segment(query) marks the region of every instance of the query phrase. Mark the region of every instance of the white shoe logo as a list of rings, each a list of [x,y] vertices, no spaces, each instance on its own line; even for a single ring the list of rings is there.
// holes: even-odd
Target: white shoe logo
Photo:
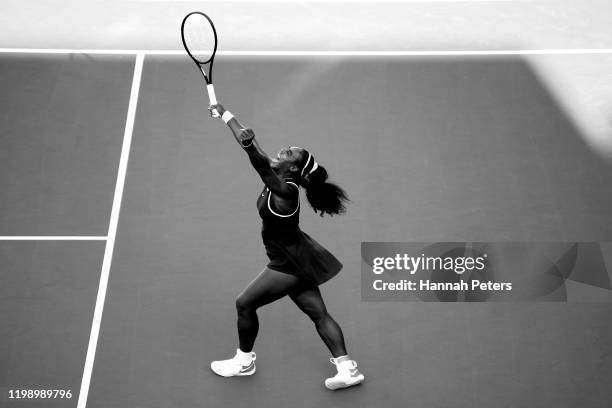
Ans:
[[[248,371],[251,370],[254,365],[254,361],[253,361],[247,366],[242,366],[240,373],[243,373]]]
[[[352,368],[354,369],[349,369],[349,374],[350,372],[351,377],[356,377],[360,374],[358,370],[356,369],[358,368]]]

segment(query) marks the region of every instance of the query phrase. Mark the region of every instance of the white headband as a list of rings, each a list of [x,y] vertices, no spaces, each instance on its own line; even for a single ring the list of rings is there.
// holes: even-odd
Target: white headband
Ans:
[[[309,151],[308,153],[308,158],[301,172],[301,176],[304,177],[304,172],[308,166],[312,158],[312,155]],[[314,164],[313,165],[306,175],[308,175],[315,171],[318,167],[318,163],[313,159]],[[300,147],[291,146],[290,148],[302,149]]]
[[[311,153],[309,151],[308,156],[308,158],[301,172],[301,176],[304,177],[304,173],[309,164],[312,159],[313,161],[313,165],[306,175],[308,175],[315,171],[318,167],[318,163],[314,160]]]
[[[304,172],[307,167],[309,163],[312,158],[312,156],[309,152],[308,154],[308,158],[301,172],[301,176],[304,176]]]
[[[311,170],[308,173],[308,175],[314,172],[318,167],[318,163],[315,161],[313,166]]]

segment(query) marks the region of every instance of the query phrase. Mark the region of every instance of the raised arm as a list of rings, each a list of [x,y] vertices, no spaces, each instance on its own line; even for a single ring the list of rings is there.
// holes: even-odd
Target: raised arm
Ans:
[[[279,178],[270,165],[271,161],[267,154],[261,148],[255,137],[253,130],[249,128],[244,128],[234,116],[221,105],[217,104],[208,108],[216,110],[230,129],[235,139],[247,154],[252,165],[259,175],[264,183],[270,190],[274,194],[283,198],[292,198],[295,194],[295,189],[283,180]]]

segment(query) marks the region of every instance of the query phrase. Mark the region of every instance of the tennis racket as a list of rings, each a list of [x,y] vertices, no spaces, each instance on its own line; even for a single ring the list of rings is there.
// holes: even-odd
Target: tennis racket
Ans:
[[[211,105],[216,105],[217,101],[212,79],[212,69],[215,55],[217,48],[217,34],[212,20],[205,14],[201,12],[195,11],[186,15],[181,24],[181,31],[182,41],[185,49],[190,58],[194,61],[204,78]],[[212,110],[213,117],[219,117],[217,110]]]

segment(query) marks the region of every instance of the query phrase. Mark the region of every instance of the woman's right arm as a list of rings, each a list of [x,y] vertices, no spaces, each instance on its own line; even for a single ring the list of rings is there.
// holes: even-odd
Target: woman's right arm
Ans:
[[[249,139],[249,135],[243,134],[245,129],[233,115],[231,115],[231,119],[229,119],[226,123],[231,130],[234,137],[237,142],[244,148],[252,142],[256,146],[256,150],[263,156],[268,157],[259,146],[257,142],[254,139],[254,134],[252,135],[253,137]],[[209,110],[215,109],[221,117],[227,112],[230,113],[220,104],[209,107]]]
[[[293,187],[280,178],[272,169],[270,165],[270,159],[266,153],[262,150],[255,138],[255,135],[252,129],[243,127],[234,116],[228,113],[232,118],[224,118],[235,139],[246,152],[252,165],[259,175],[264,183],[272,192],[280,197],[287,198],[292,198],[295,194]],[[222,105],[218,104],[210,107],[209,109],[215,109],[222,117],[227,112]]]

